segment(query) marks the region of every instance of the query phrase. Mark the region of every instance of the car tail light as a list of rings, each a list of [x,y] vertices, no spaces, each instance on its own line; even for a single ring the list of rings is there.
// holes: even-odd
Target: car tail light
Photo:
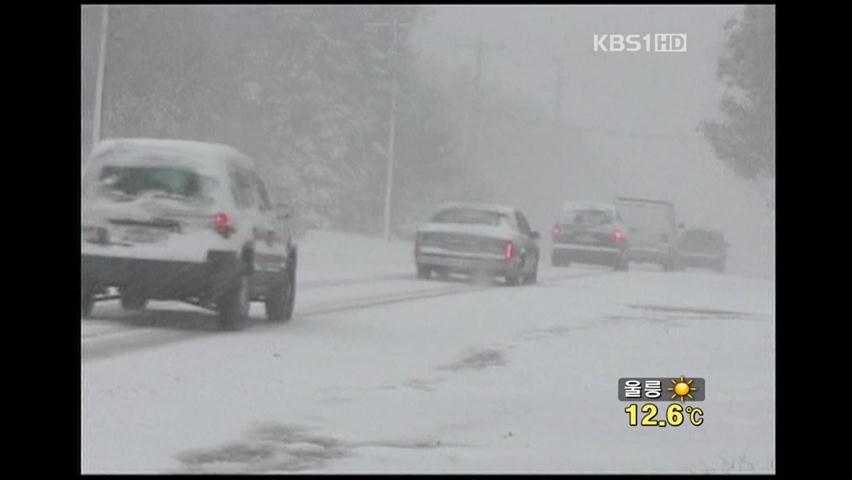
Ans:
[[[505,260],[510,260],[513,258],[514,254],[515,247],[513,242],[509,241],[504,245],[503,254]]]
[[[613,234],[613,238],[615,242],[620,242],[624,240],[624,233],[620,230],[615,230]]]
[[[227,214],[219,212],[214,216],[213,225],[215,231],[224,238],[229,238],[229,236],[235,232],[235,230],[231,223],[230,217]]]
[[[560,235],[561,233],[561,227],[560,229],[559,225],[554,225],[552,229],[552,233],[553,237],[556,237]]]

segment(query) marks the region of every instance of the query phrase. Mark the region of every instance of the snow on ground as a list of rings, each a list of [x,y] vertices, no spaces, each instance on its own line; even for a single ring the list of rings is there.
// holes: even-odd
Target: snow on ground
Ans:
[[[82,361],[82,464],[84,473],[127,472],[610,472],[774,472],[774,284],[769,281],[695,271],[664,273],[650,266],[625,273],[594,267],[551,268],[542,262],[541,284],[516,288],[415,280],[409,242],[388,243],[351,235],[311,232],[300,244],[300,283],[295,319],[285,325],[265,324],[262,307],[252,309],[253,321],[246,331],[234,333],[174,329],[170,324],[149,327],[164,336],[185,334],[181,342],[163,342]],[[706,378],[705,423],[699,427],[630,427],[616,388],[618,377],[698,375]],[[347,301],[428,290],[447,293],[440,296],[346,309]],[[109,323],[119,307],[97,305],[98,322]],[[166,309],[147,314],[154,317],[187,315]],[[324,303],[344,305],[322,314]]]
[[[405,241],[384,242],[378,239],[353,234],[313,230],[308,230],[304,237],[298,240],[299,254],[299,270],[299,281],[306,285],[320,285],[353,278],[388,276],[392,278],[411,273],[413,268],[413,243]]]

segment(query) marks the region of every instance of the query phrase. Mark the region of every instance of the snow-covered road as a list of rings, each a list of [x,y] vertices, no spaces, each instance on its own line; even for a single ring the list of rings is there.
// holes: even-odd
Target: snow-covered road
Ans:
[[[123,472],[667,472],[774,471],[774,282],[698,271],[664,273],[650,266],[625,273],[594,267],[551,268],[543,258],[539,285],[516,287],[414,279],[410,243],[390,244],[350,235],[311,232],[300,244],[299,286],[294,320],[282,325],[265,323],[262,305],[253,305],[250,327],[238,333],[216,332],[212,313],[175,303],[153,303],[146,313],[126,313],[113,301],[95,306],[94,319],[82,321],[82,464],[84,473]],[[706,378],[705,423],[699,427],[630,427],[616,388],[620,376],[656,377],[683,375]]]

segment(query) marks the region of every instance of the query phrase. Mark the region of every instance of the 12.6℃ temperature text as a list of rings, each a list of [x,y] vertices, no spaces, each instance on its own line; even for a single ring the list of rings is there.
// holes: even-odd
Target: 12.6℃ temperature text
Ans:
[[[637,404],[630,404],[624,410],[628,415],[629,426],[653,426],[662,427],[671,426],[676,427],[686,423],[690,424],[697,427],[704,423],[704,413],[701,408],[689,406],[684,407],[682,404],[674,403],[670,404],[666,409],[664,419],[656,419],[659,412],[658,408],[655,404],[649,403],[642,406],[640,410]],[[641,415],[641,424],[639,418]]]

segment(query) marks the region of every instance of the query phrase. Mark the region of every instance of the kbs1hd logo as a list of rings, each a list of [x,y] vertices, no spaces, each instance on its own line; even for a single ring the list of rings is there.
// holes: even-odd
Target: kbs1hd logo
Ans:
[[[637,52],[660,53],[685,53],[687,50],[687,34],[665,33],[658,33],[656,34],[594,34],[594,52]]]

